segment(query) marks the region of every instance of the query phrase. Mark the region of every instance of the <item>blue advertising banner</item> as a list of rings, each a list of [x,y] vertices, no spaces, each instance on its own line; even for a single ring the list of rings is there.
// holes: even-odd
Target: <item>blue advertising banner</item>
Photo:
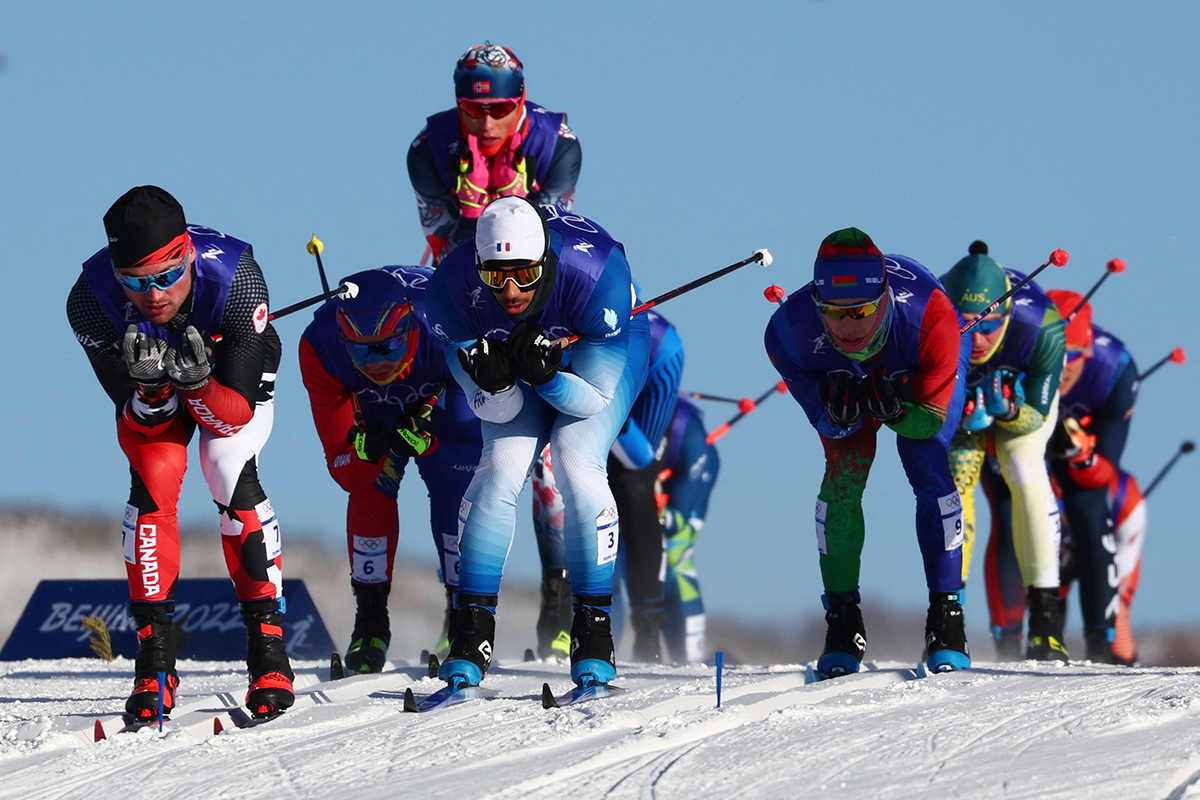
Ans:
[[[17,624],[0,653],[0,660],[79,658],[96,658],[90,646],[91,633],[81,624],[84,617],[99,616],[109,629],[113,654],[133,658],[138,648],[133,619],[127,615],[128,585],[124,579],[110,580],[43,580],[37,586]],[[246,659],[246,634],[233,588],[229,579],[182,579],[177,582],[175,623],[178,636],[176,647],[179,658],[230,661]],[[287,611],[282,618],[288,655],[297,659],[327,659],[335,646],[302,580],[283,580]]]

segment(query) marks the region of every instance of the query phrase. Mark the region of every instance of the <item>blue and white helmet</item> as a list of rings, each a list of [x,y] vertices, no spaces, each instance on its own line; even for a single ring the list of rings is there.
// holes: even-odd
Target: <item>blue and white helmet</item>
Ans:
[[[458,60],[454,73],[456,98],[471,100],[505,99],[522,97],[524,90],[523,69],[522,64],[512,51],[504,47],[485,42],[485,44],[473,46]]]

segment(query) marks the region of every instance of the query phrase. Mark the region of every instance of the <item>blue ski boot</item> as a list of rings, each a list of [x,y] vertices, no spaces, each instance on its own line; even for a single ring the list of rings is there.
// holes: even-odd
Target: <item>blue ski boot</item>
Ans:
[[[823,652],[814,671],[817,678],[821,680],[858,672],[865,653],[866,638],[862,615],[858,605],[861,601],[859,591],[827,593],[822,596],[822,602],[826,610],[827,633]]]
[[[927,616],[923,661],[929,673],[938,673],[969,669],[971,662],[965,633],[963,612],[960,592],[929,592],[930,604]]]
[[[459,593],[456,600],[456,612],[453,616],[453,628],[447,660],[440,665],[437,675],[453,689],[478,685],[489,668],[494,648],[495,628],[495,617],[494,610],[498,601],[498,596],[471,595]]]
[[[599,596],[573,596],[574,616],[571,631],[571,678],[579,686],[585,688],[598,684],[607,684],[616,677],[615,660],[615,650],[611,632],[611,616],[604,608],[611,607],[612,595]]]

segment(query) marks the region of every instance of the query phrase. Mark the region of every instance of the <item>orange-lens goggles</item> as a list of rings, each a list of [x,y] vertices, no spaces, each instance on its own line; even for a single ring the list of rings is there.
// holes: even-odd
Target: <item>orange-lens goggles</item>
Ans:
[[[860,320],[877,312],[883,303],[884,294],[870,302],[852,306],[843,306],[827,304],[817,299],[814,292],[814,301],[826,317],[835,320],[841,320],[847,317],[854,320]]]
[[[498,291],[503,289],[506,281],[512,280],[518,288],[523,290],[531,287],[541,279],[543,272],[542,264],[534,264],[527,267],[522,267],[514,269],[488,269],[481,267],[477,270],[481,279],[491,290]]]
[[[479,120],[485,116],[490,116],[494,119],[500,119],[509,115],[516,109],[520,102],[520,98],[498,100],[487,102],[482,102],[463,99],[458,100],[458,108],[469,117]]]

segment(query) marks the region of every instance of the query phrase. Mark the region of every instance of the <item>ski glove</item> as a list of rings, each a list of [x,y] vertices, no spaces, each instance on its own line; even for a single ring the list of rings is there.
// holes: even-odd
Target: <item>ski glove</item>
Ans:
[[[968,390],[959,427],[964,431],[975,432],[984,430],[992,425],[996,419],[988,411],[984,396],[983,385]]]
[[[1021,383],[1026,373],[1016,373],[1003,367],[994,371],[982,385],[987,411],[998,421],[1010,422],[1016,418],[1025,399]]]
[[[820,394],[830,419],[836,426],[848,429],[860,422],[865,411],[859,383],[853,380],[848,372],[838,372],[822,381],[819,388]]]
[[[557,374],[562,358],[562,347],[560,343],[551,341],[544,336],[543,329],[539,323],[522,320],[514,326],[507,339],[507,349],[516,373],[521,379],[532,386],[540,386],[552,380]]]
[[[138,331],[136,325],[129,325],[124,335],[121,347],[122,358],[131,377],[144,389],[159,389],[168,384],[167,370],[164,361],[168,348],[166,341],[150,337]]]
[[[420,457],[429,453],[436,449],[437,439],[427,428],[429,424],[433,406],[431,402],[425,402],[415,415],[398,417],[395,424],[391,442],[391,450],[397,457]]]
[[[184,340],[179,348],[168,348],[165,355],[166,369],[176,387],[183,391],[196,391],[204,387],[208,382],[212,369],[205,346],[204,339],[194,326],[189,325],[184,331]]]
[[[478,387],[489,394],[497,394],[513,387],[515,383],[515,375],[504,340],[482,338],[469,348],[459,348],[458,359],[463,369]]]
[[[382,422],[374,421],[354,425],[350,430],[346,440],[352,445],[357,456],[360,460],[372,463],[378,463],[391,447],[392,436],[393,432],[390,426]]]
[[[1075,467],[1086,468],[1092,466],[1096,440],[1095,436],[1087,433],[1080,421],[1071,416],[1063,419],[1056,425],[1047,447],[1047,456],[1051,458],[1065,460]]]
[[[867,412],[880,422],[891,425],[898,423],[905,417],[907,411],[902,394],[904,387],[903,377],[886,378],[883,367],[879,367],[868,378],[865,384],[866,404]]]

